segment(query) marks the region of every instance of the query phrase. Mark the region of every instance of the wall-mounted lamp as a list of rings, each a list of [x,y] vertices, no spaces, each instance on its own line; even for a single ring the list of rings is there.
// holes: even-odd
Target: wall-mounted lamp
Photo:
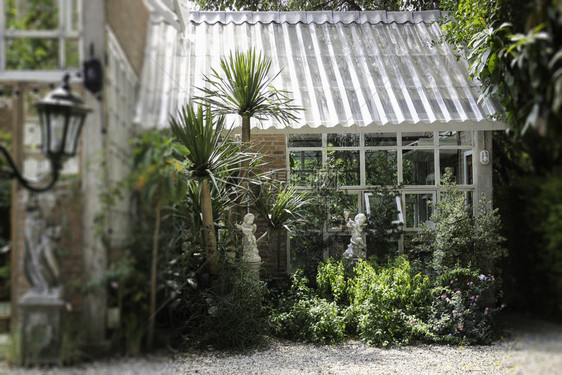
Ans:
[[[490,161],[490,157],[489,152],[486,148],[486,141],[485,132],[482,132],[482,150],[481,150],[479,155],[480,157],[480,163],[483,165],[488,165]]]
[[[480,160],[481,164],[485,165],[489,164],[490,160],[489,159],[489,151],[485,149],[480,152]]]
[[[34,104],[38,112],[41,132],[41,152],[49,159],[51,166],[51,173],[50,180],[46,182],[26,179],[21,173],[6,148],[0,145],[0,151],[8,162],[8,167],[0,168],[0,178],[16,178],[26,189],[36,192],[41,192],[49,189],[57,182],[64,160],[75,155],[82,127],[87,114],[91,109],[85,106],[82,100],[71,93],[69,82],[69,75],[66,73],[60,86],[50,92],[42,99]]]

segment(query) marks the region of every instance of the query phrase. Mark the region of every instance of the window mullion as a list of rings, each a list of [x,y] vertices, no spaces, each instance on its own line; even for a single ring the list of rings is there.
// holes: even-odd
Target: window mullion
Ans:
[[[402,141],[401,137],[402,133],[401,134],[400,132],[396,134],[397,140],[397,164],[398,172],[397,170],[398,176],[398,183],[399,185],[403,183],[403,169],[402,162],[403,164],[402,153]]]
[[[323,133],[322,136],[322,168],[326,168],[327,164],[327,133]]]
[[[365,190],[366,184],[366,177],[365,156],[365,150],[364,133],[360,133],[359,146],[359,151],[360,171],[359,169],[360,176],[359,183],[361,188]]]
[[[5,2],[0,0],[0,57],[0,72],[6,71],[6,59],[5,38],[6,23],[5,18]]]
[[[436,187],[441,185],[441,180],[440,159],[440,147],[439,143],[440,141],[439,136],[439,132],[435,132],[433,133],[434,143],[434,173],[435,179],[434,183]]]
[[[61,70],[66,68],[65,40],[65,35],[66,31],[64,14],[65,14],[65,0],[58,0],[58,12],[59,28],[58,26],[59,34],[58,38],[59,40],[59,67]]]

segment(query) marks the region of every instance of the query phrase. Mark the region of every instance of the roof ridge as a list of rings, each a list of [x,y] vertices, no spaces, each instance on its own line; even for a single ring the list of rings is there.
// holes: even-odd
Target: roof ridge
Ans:
[[[410,23],[430,23],[439,20],[443,14],[440,10],[420,11],[345,11],[341,12],[335,11],[295,11],[291,12],[271,11],[191,11],[186,9],[182,9],[182,14],[186,23],[229,24],[229,23],[240,24],[246,23],[253,24],[260,23],[264,24],[275,23],[280,23],[295,24],[299,23],[310,24],[339,23],[348,24],[352,23],[363,24],[377,24],[382,23],[386,24],[395,23],[399,24]]]

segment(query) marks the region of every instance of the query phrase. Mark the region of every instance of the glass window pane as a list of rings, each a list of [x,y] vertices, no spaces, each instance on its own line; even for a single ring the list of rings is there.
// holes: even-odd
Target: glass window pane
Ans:
[[[59,68],[58,57],[58,53],[59,43],[58,39],[24,38],[18,38],[16,39],[7,39],[6,59],[7,63],[6,66],[7,70],[53,70]]]
[[[365,151],[365,162],[366,184],[369,185],[396,185],[398,181],[397,178],[397,151],[392,151],[383,150],[379,151]]]
[[[396,133],[380,133],[376,134],[371,132],[370,134],[365,134],[365,146],[396,146]]]
[[[402,133],[402,145],[410,147],[423,146],[434,146],[434,136],[433,132],[408,132],[406,133]]]
[[[58,13],[57,0],[45,0],[39,1],[23,0],[11,1],[5,1],[5,5],[6,28],[18,30],[55,30],[58,26]]]
[[[329,251],[328,256],[336,259],[340,259],[347,248],[351,240],[351,236],[347,235],[333,235],[329,237],[327,245]]]
[[[420,224],[430,220],[432,212],[432,208],[433,194],[429,193],[417,194],[406,194],[405,198],[406,212],[406,227],[411,228],[418,228]]]
[[[289,153],[290,173],[290,180],[292,184],[303,186],[310,185],[310,181],[321,168],[322,164],[322,151],[292,151]]]
[[[333,134],[327,134],[327,140],[328,144],[332,147],[355,147],[359,146],[359,134],[342,133],[342,134],[337,133]]]
[[[65,43],[65,51],[66,67],[76,68],[80,68],[79,48],[79,44],[78,40],[67,40]]]
[[[449,131],[445,132],[439,132],[439,144],[442,146],[454,145],[463,146],[468,146],[472,145],[472,132],[468,131]]]
[[[288,136],[288,147],[322,147],[322,134],[292,134]]]
[[[358,195],[354,194],[345,194],[341,193],[343,194],[339,194],[330,201],[329,212],[329,227],[333,229],[346,229],[346,224],[349,219],[353,219],[358,212]]]
[[[434,166],[434,150],[403,150],[403,180],[404,184],[413,185],[435,185]]]
[[[443,180],[446,172],[450,172],[452,176],[452,181],[458,184],[472,184],[473,180],[472,173],[472,154],[473,153],[461,150],[445,150],[439,150],[441,179]]]
[[[331,157],[333,157],[335,166],[339,173],[338,185],[343,186],[359,185],[360,181],[359,174],[360,174],[359,165],[359,151],[334,151]]]
[[[402,205],[400,199],[400,197],[387,194],[385,195],[374,193],[368,193],[364,195],[366,199],[365,206],[365,212],[370,216],[381,215],[387,215],[389,223],[396,224],[403,224],[403,218]]]
[[[79,6],[78,2],[81,0],[69,0],[70,6],[65,6],[65,12],[64,16],[65,18],[65,22],[67,26],[70,30],[78,30],[80,26],[80,17]]]

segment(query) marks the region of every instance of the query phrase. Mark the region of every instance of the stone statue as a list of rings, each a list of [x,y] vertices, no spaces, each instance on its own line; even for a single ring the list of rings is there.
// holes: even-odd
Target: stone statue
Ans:
[[[255,234],[257,227],[254,223],[254,215],[248,212],[245,216],[242,224],[235,224],[237,229],[241,230],[244,236],[242,243],[243,243],[243,254],[242,258],[244,262],[251,263],[257,263],[261,262],[261,258],[258,251],[256,237],[255,239]]]
[[[363,231],[366,225],[366,215],[360,213],[355,216],[354,220],[349,220],[346,227],[351,228],[351,238],[350,243],[347,248],[343,255],[349,259],[356,258],[366,259],[366,245],[365,241],[363,237]]]
[[[25,199],[25,208],[26,214],[24,234],[24,274],[33,294],[38,294],[45,295],[58,293],[60,284],[60,271],[56,251],[62,227],[54,225],[52,215],[54,211],[57,201],[53,194],[45,194],[37,195],[30,192]]]

